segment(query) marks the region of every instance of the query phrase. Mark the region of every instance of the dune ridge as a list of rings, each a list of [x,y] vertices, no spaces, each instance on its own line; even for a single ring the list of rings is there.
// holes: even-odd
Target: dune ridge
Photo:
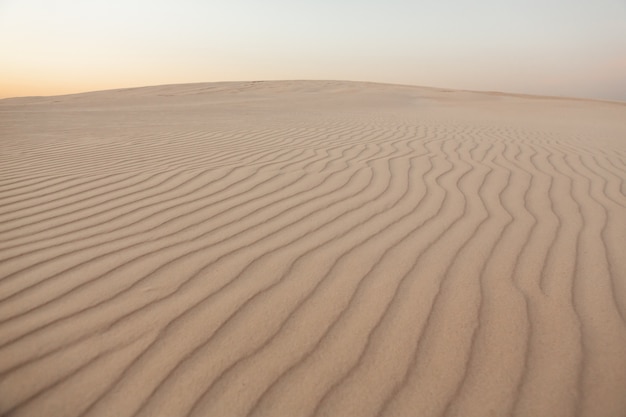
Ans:
[[[626,224],[626,104],[337,81],[270,81],[159,86],[68,95],[0,100],[0,414],[8,416],[486,416],[625,416],[626,408]]]

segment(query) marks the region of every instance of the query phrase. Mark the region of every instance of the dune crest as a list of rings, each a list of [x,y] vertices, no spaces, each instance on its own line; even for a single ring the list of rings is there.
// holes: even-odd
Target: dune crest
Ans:
[[[0,414],[8,416],[486,416],[623,416],[626,412],[626,104],[619,103],[458,91],[380,84],[331,81],[274,81],[160,86],[69,95],[0,100]]]

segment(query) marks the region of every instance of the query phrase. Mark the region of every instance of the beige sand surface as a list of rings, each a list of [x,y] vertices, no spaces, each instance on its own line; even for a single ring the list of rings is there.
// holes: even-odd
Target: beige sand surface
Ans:
[[[295,81],[197,84],[117,90],[64,96],[0,100],[0,416],[269,416],[439,416],[626,417],[626,104],[469,92],[364,83]]]

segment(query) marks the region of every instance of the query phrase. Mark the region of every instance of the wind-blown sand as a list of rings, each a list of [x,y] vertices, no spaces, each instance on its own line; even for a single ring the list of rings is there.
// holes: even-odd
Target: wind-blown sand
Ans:
[[[1,99],[0,103],[0,414],[8,416],[412,416],[626,416],[626,105],[618,103],[455,91],[365,83],[296,81],[162,86],[51,97]]]

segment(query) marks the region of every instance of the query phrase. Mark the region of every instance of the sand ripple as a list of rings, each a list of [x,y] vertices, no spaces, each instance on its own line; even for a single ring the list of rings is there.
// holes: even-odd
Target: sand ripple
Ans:
[[[53,97],[0,100],[0,414],[8,416],[510,416],[625,416],[626,400],[626,104],[516,96],[346,82],[259,82],[164,86]]]

